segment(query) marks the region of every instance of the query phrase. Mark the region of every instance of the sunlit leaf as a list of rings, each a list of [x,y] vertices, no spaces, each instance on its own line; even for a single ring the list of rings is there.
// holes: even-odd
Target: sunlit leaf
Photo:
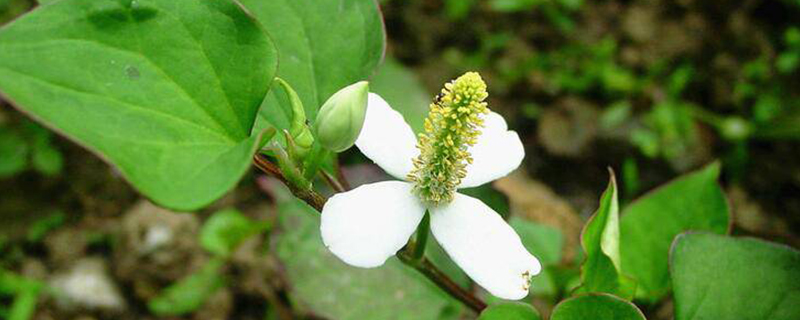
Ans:
[[[126,1],[104,0],[60,0],[40,7],[0,30],[0,91],[22,111],[49,127],[83,145],[118,167],[131,184],[160,204],[177,209],[196,209],[216,199],[235,185],[248,167],[261,138],[250,134],[257,112],[277,67],[276,51],[262,27],[235,3],[227,0],[148,0]]]
[[[637,280],[637,296],[652,300],[656,300],[668,293],[670,288],[668,258],[670,246],[675,236],[689,230],[703,230],[721,234],[727,232],[729,225],[729,207],[723,191],[717,183],[720,171],[720,163],[714,163],[698,171],[688,174],[665,185],[636,200],[623,210],[620,223],[620,247],[622,271]]]
[[[551,315],[550,320],[578,320],[597,319],[630,320],[646,320],[641,311],[633,304],[618,297],[608,294],[601,294],[593,293],[582,295],[564,300],[557,305]]]
[[[317,111],[329,97],[343,87],[362,80],[368,80],[383,56],[384,44],[383,24],[377,3],[371,0],[331,0],[327,1],[307,0],[242,0],[241,2],[267,29],[276,45],[281,60],[278,76],[288,82],[296,91],[303,102],[307,118],[312,122],[316,117]],[[277,106],[283,98],[277,90],[268,95],[261,110],[257,129],[272,126],[282,129],[288,129],[290,115],[284,113]]]
[[[707,233],[685,233],[676,238],[671,253],[671,270],[675,301],[675,320],[706,319],[723,319],[754,320],[759,319],[782,320],[800,319],[800,252],[789,247],[751,238],[734,238]]]
[[[490,306],[482,312],[478,318],[478,320],[538,320],[542,319],[537,310],[529,304],[516,302],[506,303]]]
[[[618,190],[614,174],[610,171],[610,179],[608,187],[601,197],[599,207],[584,227],[581,237],[581,242],[586,256],[581,268],[582,282],[579,292],[602,292],[614,294],[627,299],[632,299],[635,289],[634,282],[621,274],[619,234],[619,209]]]

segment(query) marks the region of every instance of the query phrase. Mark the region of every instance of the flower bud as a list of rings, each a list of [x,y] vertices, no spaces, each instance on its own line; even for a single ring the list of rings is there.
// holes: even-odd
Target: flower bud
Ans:
[[[360,133],[365,118],[368,98],[368,82],[362,81],[343,88],[330,97],[322,106],[317,116],[314,126],[314,131],[318,140],[323,147],[334,152],[340,152],[349,148],[354,144]]]

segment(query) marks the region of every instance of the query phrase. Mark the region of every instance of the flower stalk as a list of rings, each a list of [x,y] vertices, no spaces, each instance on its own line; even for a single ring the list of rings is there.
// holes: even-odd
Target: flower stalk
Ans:
[[[260,154],[255,154],[253,161],[255,166],[263,172],[278,179],[287,186],[292,194],[296,197],[302,200],[312,207],[319,211],[324,205],[326,199],[311,189],[309,184],[309,188],[304,188],[287,178],[282,169],[271,162],[264,156]],[[283,152],[283,157],[288,158]],[[279,150],[276,154],[280,154]]]
[[[487,307],[486,303],[481,300],[470,292],[463,289],[445,274],[428,259],[424,257],[417,262],[404,251],[399,251],[397,256],[403,263],[412,267],[450,295],[458,300],[478,314]]]
[[[295,144],[292,137],[288,132],[284,130],[285,138],[287,142],[287,148],[285,149],[281,148],[277,143],[273,142],[273,146],[272,150],[277,161],[278,166],[288,181],[302,189],[309,189],[312,187],[311,180],[306,178],[298,165],[298,156],[295,152]]]

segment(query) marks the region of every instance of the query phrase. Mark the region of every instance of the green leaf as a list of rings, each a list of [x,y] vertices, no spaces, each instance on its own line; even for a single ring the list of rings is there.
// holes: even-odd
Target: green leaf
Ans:
[[[47,176],[51,176],[57,174],[61,171],[63,164],[63,159],[62,154],[52,145],[52,134],[46,128],[42,127],[31,121],[26,121],[22,123],[20,132],[27,140],[31,150],[30,161],[32,168]]]
[[[0,128],[0,178],[12,176],[24,170],[27,165],[27,158],[29,151],[29,146],[19,134],[6,128]]]
[[[36,310],[40,290],[39,286],[22,291],[17,294],[9,311],[8,320],[27,320],[32,318]]]
[[[630,320],[645,320],[643,313],[633,304],[618,297],[608,294],[592,293],[578,296],[567,299],[561,302],[556,306],[551,315],[550,320],[576,320],[599,319]]]
[[[795,107],[789,109],[780,116],[756,127],[755,136],[761,139],[768,140],[796,140],[800,139],[800,107]]]
[[[791,52],[785,52],[779,55],[776,60],[776,69],[780,72],[785,74],[789,74],[796,70],[800,64],[800,52],[793,51]]]
[[[659,150],[662,156],[668,160],[674,160],[683,156],[692,150],[692,147],[698,143],[698,134],[696,129],[696,125],[691,112],[693,106],[685,101],[675,100],[667,100],[656,104],[646,116],[645,120],[649,127],[654,130],[658,138],[657,142]]]
[[[35,243],[43,240],[46,235],[51,231],[63,225],[66,220],[66,214],[61,211],[55,211],[40,219],[35,222],[27,229],[26,240],[32,243]]]
[[[387,58],[370,83],[371,91],[378,94],[383,98],[396,110],[402,114],[406,122],[411,126],[415,133],[420,133],[424,130],[423,126],[424,120],[427,116],[433,96],[425,90],[421,82],[413,72],[405,67],[393,58]],[[467,2],[462,0],[456,0],[459,2]]]
[[[36,306],[43,284],[37,281],[20,276],[2,269],[0,269],[0,295],[5,296],[15,296],[9,309],[3,310],[5,314],[3,319],[14,320],[23,320],[30,319],[36,310]]]
[[[390,258],[382,267],[367,269],[348,266],[330,253],[320,239],[319,222],[319,213],[298,200],[286,197],[280,204],[279,209],[281,226],[285,231],[279,235],[276,244],[277,255],[283,263],[291,289],[289,296],[299,309],[312,312],[321,317],[340,320],[357,319],[456,319],[460,309],[460,304],[450,298],[437,287],[414,270],[404,265],[397,258]]]
[[[513,302],[490,306],[482,312],[478,318],[478,320],[538,320],[542,319],[537,310],[529,304],[517,302]]]
[[[599,126],[604,130],[611,131],[621,126],[631,118],[633,106],[629,100],[621,100],[613,103],[604,109],[599,119]]]
[[[257,112],[276,70],[276,51],[263,29],[234,2],[226,0],[138,0],[134,2],[109,0],[62,0],[41,7],[0,30],[0,90],[22,110],[52,129],[62,133],[116,165],[132,185],[161,205],[180,210],[196,209],[211,202],[233,187],[248,168],[260,139],[259,135],[249,135]]]
[[[759,319],[782,320],[800,319],[800,256],[800,252],[786,246],[751,238],[735,238],[707,233],[686,233],[676,237],[671,253],[671,271],[674,290],[676,320],[703,319],[723,319],[754,320]]]
[[[58,174],[61,170],[63,166],[63,158],[61,153],[50,144],[35,144],[33,148],[33,152],[31,160],[32,167],[41,173],[50,176]]]
[[[471,10],[478,4],[478,0],[444,0],[445,9],[445,13],[448,18],[452,20],[460,20],[468,16]]]
[[[635,284],[621,273],[620,251],[619,210],[618,190],[614,172],[610,170],[610,179],[608,187],[601,197],[599,207],[595,213],[586,224],[581,235],[581,244],[586,256],[581,268],[582,284],[577,292],[602,292],[614,294],[627,299],[631,299],[635,291]]]
[[[42,285],[37,281],[24,277],[3,269],[0,269],[0,296],[14,295],[21,292],[26,291],[33,290],[38,288]]]
[[[625,274],[631,275],[638,283],[637,295],[655,301],[667,294],[670,287],[668,264],[668,257],[670,246],[674,237],[682,232],[690,230],[702,230],[721,234],[726,233],[729,227],[729,208],[724,194],[717,182],[720,171],[720,163],[713,163],[698,171],[684,176],[665,185],[636,200],[623,210],[620,232],[620,247],[622,270]]]
[[[157,296],[148,302],[148,307],[150,311],[159,316],[170,316],[187,314],[201,307],[206,300],[217,290],[225,285],[225,281],[220,274],[220,270],[224,264],[224,260],[220,259],[212,259],[198,271],[182,279],[166,288]]]
[[[490,7],[495,11],[502,12],[516,12],[528,10],[533,8],[545,2],[542,0],[491,0],[489,3]]]
[[[229,209],[216,212],[204,223],[200,233],[200,242],[202,247],[208,251],[219,256],[227,256],[233,252],[240,243],[249,237],[268,228],[270,225],[266,223],[258,223],[246,217],[240,212],[234,209]]]
[[[369,0],[350,1],[346,0],[319,1],[315,0],[242,0],[241,2],[265,27],[269,31],[281,57],[279,75],[294,88],[302,100],[308,120],[313,121],[316,117],[317,111],[329,97],[343,87],[368,78],[379,63],[384,51],[384,35],[382,19],[376,2]],[[281,102],[281,94],[270,93],[264,101],[256,128],[272,126],[282,129],[288,129],[291,118],[277,107]]]

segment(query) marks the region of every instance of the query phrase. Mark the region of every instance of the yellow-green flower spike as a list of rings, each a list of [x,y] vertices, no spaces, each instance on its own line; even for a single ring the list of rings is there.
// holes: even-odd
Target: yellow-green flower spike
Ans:
[[[414,169],[408,174],[408,179],[416,184],[413,190],[423,202],[434,206],[451,201],[457,187],[466,174],[465,167],[473,161],[467,147],[475,144],[480,133],[479,128],[483,127],[483,116],[490,111],[484,101],[488,95],[485,82],[477,72],[468,72],[445,85],[441,92],[430,106],[430,111],[424,123],[424,133],[419,134],[417,147],[422,153],[413,161]]]

